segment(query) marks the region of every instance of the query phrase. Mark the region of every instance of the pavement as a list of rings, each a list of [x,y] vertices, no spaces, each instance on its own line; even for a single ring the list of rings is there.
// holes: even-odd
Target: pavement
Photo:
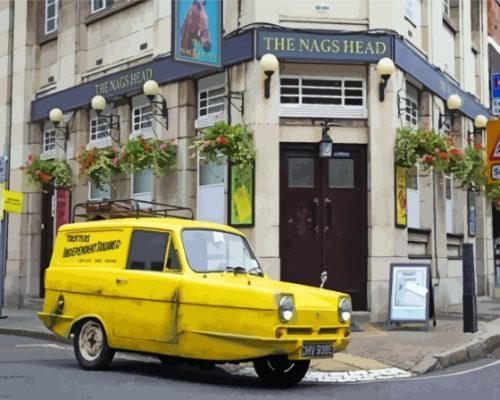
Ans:
[[[437,318],[435,327],[431,319],[428,331],[423,324],[408,324],[392,325],[363,322],[355,313],[351,341],[346,351],[335,354],[333,359],[312,360],[310,369],[313,379],[320,380],[331,377],[338,381],[359,380],[368,380],[371,373],[377,375],[377,379],[402,376],[419,375],[445,368],[452,365],[487,357],[500,345],[500,300],[481,296],[477,301],[478,332],[472,333],[464,332],[462,305],[453,306],[442,310],[436,310]],[[1,314],[4,318],[0,318],[0,334],[17,335],[69,343],[68,340],[56,336],[43,325],[36,315],[37,309],[41,308],[41,300],[30,309],[2,308]],[[249,368],[243,366],[237,373]]]

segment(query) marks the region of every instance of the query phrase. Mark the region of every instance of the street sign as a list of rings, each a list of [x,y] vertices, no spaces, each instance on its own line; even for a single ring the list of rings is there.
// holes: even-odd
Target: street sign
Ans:
[[[500,73],[495,73],[491,75],[491,111],[492,115],[500,116]]]
[[[23,192],[16,192],[4,189],[3,190],[3,209],[7,212],[22,213],[23,203]]]
[[[486,132],[486,153],[488,157],[486,161],[487,167],[486,165],[487,183],[496,183],[500,184],[500,120],[492,120],[487,123]]]

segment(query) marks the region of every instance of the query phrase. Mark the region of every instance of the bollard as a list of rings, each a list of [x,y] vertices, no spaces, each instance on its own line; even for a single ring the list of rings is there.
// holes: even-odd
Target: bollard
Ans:
[[[478,331],[477,322],[477,309],[475,289],[475,274],[474,263],[473,244],[462,244],[463,274],[463,331],[474,333]]]

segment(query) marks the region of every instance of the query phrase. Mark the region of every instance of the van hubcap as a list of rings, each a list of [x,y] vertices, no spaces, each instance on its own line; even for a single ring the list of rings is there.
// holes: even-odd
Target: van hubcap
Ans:
[[[79,338],[79,348],[82,355],[87,361],[92,361],[98,358],[101,353],[103,345],[103,333],[100,325],[92,321],[87,321],[82,327],[80,331]]]

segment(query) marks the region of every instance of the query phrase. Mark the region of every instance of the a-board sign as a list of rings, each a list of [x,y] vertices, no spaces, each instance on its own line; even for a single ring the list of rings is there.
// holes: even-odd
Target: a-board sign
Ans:
[[[392,263],[390,273],[389,303],[388,322],[420,322],[425,323],[428,327],[429,305],[429,284],[430,264],[402,264]]]

